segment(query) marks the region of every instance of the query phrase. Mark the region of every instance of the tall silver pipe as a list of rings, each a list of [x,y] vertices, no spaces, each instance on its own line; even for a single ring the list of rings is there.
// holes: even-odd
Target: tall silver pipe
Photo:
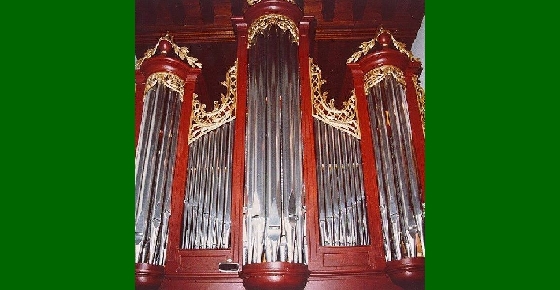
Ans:
[[[150,259],[150,263],[155,264],[161,255],[161,251],[163,247],[162,241],[167,241],[162,236],[165,221],[167,221],[165,205],[170,206],[169,201],[171,190],[169,182],[172,178],[173,168],[168,167],[170,159],[174,158],[175,153],[170,150],[175,147],[171,138],[174,133],[173,129],[179,126],[174,126],[177,120],[175,117],[176,109],[180,104],[179,97],[176,92],[170,91],[169,93],[171,100],[165,104],[164,113],[164,117],[160,131],[159,159],[157,162],[156,174],[160,177],[155,180],[155,191],[163,193],[156,195],[156,200],[153,205],[153,214],[154,218],[151,227]],[[169,212],[169,207],[166,211]]]
[[[413,217],[410,204],[410,184],[406,168],[407,163],[403,155],[404,149],[402,137],[403,137],[399,120],[400,111],[398,110],[397,95],[401,95],[393,89],[393,84],[387,77],[383,82],[386,94],[382,95],[387,103],[389,123],[392,124],[389,128],[391,132],[389,137],[391,148],[391,152],[394,156],[396,173],[397,179],[396,179],[398,190],[398,202],[400,207],[401,229],[402,237],[407,256],[411,257],[415,257],[415,240],[410,231],[415,228]]]
[[[151,95],[154,99],[154,111],[152,116],[142,116],[145,118],[150,118],[149,124],[146,124],[149,129],[145,128],[140,128],[149,131],[146,149],[146,157],[139,183],[137,183],[139,189],[137,193],[138,206],[137,210],[142,213],[141,219],[137,219],[137,232],[142,232],[140,239],[139,249],[137,252],[137,262],[149,262],[149,247],[151,239],[154,235],[150,232],[153,216],[152,209],[158,194],[151,190],[153,182],[153,173],[155,170],[159,130],[161,125],[160,122],[164,104],[163,97],[164,86],[160,85],[155,88],[155,92]]]
[[[148,120],[140,130],[147,132],[142,140],[140,140],[137,149],[137,159],[142,159],[143,162],[137,166],[136,175],[136,240],[138,241],[137,248],[137,260],[147,261],[147,255],[146,244],[150,242],[148,236],[149,230],[148,225],[151,214],[150,211],[150,204],[152,201],[154,193],[150,190],[153,179],[153,174],[155,162],[157,141],[157,136],[159,132],[159,122],[161,119],[161,112],[163,108],[163,95],[161,98],[159,93],[165,89],[162,85],[151,88],[147,99],[151,101],[145,105],[152,108],[152,115],[143,114],[143,119]],[[145,114],[148,111],[144,109]],[[139,135],[144,136],[144,134]]]
[[[355,225],[356,216],[354,206],[355,193],[352,187],[352,181],[353,176],[351,175],[353,163],[351,164],[349,156],[351,154],[347,145],[348,141],[351,137],[346,133],[339,131],[339,137],[338,141],[340,145],[342,159],[341,161],[343,165],[342,177],[344,181],[344,209],[346,216],[345,220],[347,232],[345,236],[346,240],[344,246],[355,246],[357,242],[357,233]]]
[[[135,167],[136,223],[136,250],[135,259],[137,263],[147,263],[159,265],[163,265],[165,258],[170,210],[171,189],[177,142],[177,135],[179,123],[181,102],[180,97],[176,91],[171,90],[162,83],[157,83],[147,93],[144,104],[138,143],[136,147]]]
[[[225,126],[220,128],[216,129],[218,135],[216,139],[218,143],[218,153],[216,165],[217,184],[215,192],[215,201],[213,206],[211,216],[213,217],[212,221],[211,238],[210,248],[217,248],[218,245],[221,245],[221,231],[223,227],[223,211],[222,211],[225,194],[221,194],[224,186],[223,182],[224,180],[224,172],[225,168],[224,155],[225,138],[224,136]]]
[[[326,188],[325,183],[326,167],[324,155],[324,151],[323,138],[320,137],[324,135],[323,127],[324,129],[325,124],[321,121],[314,119],[315,131],[315,141],[317,166],[318,192],[318,204],[319,220],[320,242],[322,246],[326,246],[328,237],[326,217],[326,205],[325,196]]]
[[[391,248],[390,242],[392,241],[389,236],[389,227],[390,213],[388,204],[387,193],[385,189],[387,185],[385,184],[386,180],[384,177],[385,167],[381,157],[381,150],[380,139],[378,135],[380,131],[377,118],[370,118],[371,125],[372,129],[378,134],[374,134],[373,139],[373,143],[375,159],[375,162],[378,173],[376,176],[378,185],[380,202],[380,208],[383,236],[383,240],[384,248],[386,249],[385,253],[385,257],[387,261],[392,260],[392,251],[388,250]],[[371,107],[373,104],[367,104]]]
[[[383,178],[383,192],[388,205],[389,232],[387,234],[390,238],[391,246],[390,250],[391,252],[390,256],[396,259],[401,259],[401,236],[400,232],[401,226],[400,214],[398,210],[396,187],[394,173],[394,166],[390,149],[389,138],[390,131],[386,128],[390,126],[387,116],[388,112],[386,109],[381,97],[382,93],[382,89],[378,86],[373,86],[373,94],[368,95],[369,99],[370,115],[370,119],[376,118],[377,124],[377,134],[373,134],[378,140],[379,148],[373,149],[380,151],[382,165],[383,170],[378,170],[378,174],[382,174]]]
[[[370,240],[368,227],[367,206],[364,185],[363,180],[364,176],[361,156],[361,152],[358,141],[354,140],[352,143],[354,149],[350,151],[353,153],[357,171],[357,179],[355,179],[357,183],[357,191],[358,195],[357,202],[357,206],[360,212],[358,221],[359,223],[359,235],[360,245],[370,245]]]
[[[318,119],[315,119],[315,145],[317,152],[317,169],[319,216],[319,228],[322,246],[360,246],[369,244],[369,239],[362,171],[360,142],[356,137],[331,126]]]
[[[231,193],[232,133],[233,127],[233,121],[224,124],[209,132],[192,142],[189,148],[189,171],[185,196],[185,208],[183,220],[183,249],[222,249],[229,248],[229,239],[231,220]]]
[[[225,162],[226,162],[224,188],[225,186],[224,203],[224,227],[222,233],[222,242],[221,249],[229,248],[230,242],[231,215],[231,190],[232,170],[232,166],[233,142],[234,122],[236,121],[232,121],[226,124],[227,128],[226,148],[227,150]]]
[[[404,88],[389,74],[380,82],[371,88],[368,94],[368,108],[372,122],[372,134],[374,138],[374,147],[380,193],[382,224],[387,261],[424,255],[424,225],[420,202],[420,188],[412,143],[411,130]]]
[[[258,35],[256,42],[249,51],[249,77],[247,106],[245,191],[244,214],[243,260],[244,264],[278,261],[305,263],[307,259],[303,258],[304,244],[303,223],[306,219],[302,210],[303,204],[302,163],[301,117],[299,102],[299,76],[297,52],[297,46],[291,43],[289,35],[272,26],[266,35]]]
[[[199,169],[199,158],[200,154],[195,154],[200,151],[198,149],[200,142],[193,142],[189,148],[188,159],[188,171],[186,184],[187,186],[185,195],[183,215],[183,219],[182,226],[183,224],[182,233],[183,233],[181,247],[184,248],[188,248],[187,244],[190,239],[190,236],[192,232],[192,218],[194,203],[193,204],[195,186],[197,182],[200,170]]]

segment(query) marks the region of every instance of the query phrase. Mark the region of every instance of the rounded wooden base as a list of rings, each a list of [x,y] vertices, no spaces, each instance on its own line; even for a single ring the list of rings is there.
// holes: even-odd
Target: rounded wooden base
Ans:
[[[421,290],[425,289],[425,257],[416,257],[414,258],[404,258],[400,260],[391,261],[387,262],[387,265],[385,270],[388,275],[394,284],[398,285],[406,290]]]
[[[248,290],[266,289],[271,290],[291,290],[304,289],[310,274],[307,265],[294,263],[282,262],[268,262],[266,263],[260,263],[244,265],[239,275],[243,280],[244,287]]]
[[[136,263],[135,268],[135,290],[154,290],[158,289],[162,282],[164,278],[164,267],[151,264],[143,263]]]

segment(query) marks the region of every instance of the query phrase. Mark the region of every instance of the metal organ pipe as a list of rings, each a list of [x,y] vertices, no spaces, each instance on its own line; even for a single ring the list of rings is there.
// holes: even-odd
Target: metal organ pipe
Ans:
[[[321,72],[318,66],[311,62],[310,68],[311,80],[315,139],[318,197],[319,233],[321,246],[339,247],[360,246],[370,245],[362,165],[362,153],[360,143],[360,133],[356,107],[356,97],[353,93],[341,109],[336,108],[333,99],[327,101],[326,92],[321,92],[321,85],[325,82],[321,78]]]
[[[230,245],[229,231],[231,222],[231,191],[232,159],[233,135],[234,121],[226,123],[194,140],[189,147],[189,160],[183,219],[183,234],[181,246],[184,249],[227,249]]]
[[[170,212],[171,187],[177,142],[177,136],[181,106],[181,95],[176,91],[157,81],[147,92],[144,102],[143,110],[135,161],[136,223],[135,229],[136,235],[136,263],[148,263],[158,265],[163,265],[165,258],[165,253]]]
[[[419,181],[414,156],[414,149],[412,145],[412,134],[404,88],[392,75],[387,74],[383,79],[369,89],[367,93],[367,99],[373,138],[378,182],[380,194],[380,207],[385,249],[386,261],[397,260],[408,257],[424,257],[424,219],[421,207]]]
[[[189,133],[188,161],[182,226],[181,249],[230,249],[231,207],[231,192],[233,141],[235,119],[237,64],[229,69],[223,84],[227,89],[227,95],[221,95],[221,102],[214,102],[214,109],[209,112],[205,110],[206,106],[196,99],[196,94],[194,96]]]
[[[298,53],[298,45],[292,42],[289,34],[275,26],[270,26],[263,35],[258,35],[254,45],[249,49],[246,140],[246,177],[244,205],[243,264],[247,264],[279,261],[297,263],[306,263],[305,222],[305,213],[303,205],[302,148]]]
[[[361,246],[370,244],[368,231],[362,168],[361,153],[359,144],[360,140],[355,137],[316,118],[314,122],[316,135],[315,142],[317,153],[317,169],[319,208],[319,227],[322,246]]]

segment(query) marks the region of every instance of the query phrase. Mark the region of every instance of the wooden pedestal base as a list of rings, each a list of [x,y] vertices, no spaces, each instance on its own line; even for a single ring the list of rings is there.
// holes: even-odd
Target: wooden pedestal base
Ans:
[[[425,257],[416,257],[414,258],[406,258],[399,260],[391,261],[387,262],[386,272],[394,284],[398,285],[406,290],[421,290],[425,289],[424,283],[425,283]]]
[[[135,290],[154,290],[158,289],[162,282],[164,278],[164,267],[151,264],[143,263],[136,263],[135,268]]]
[[[266,263],[261,263],[244,265],[239,275],[243,280],[244,287],[248,290],[266,289],[269,290],[291,290],[304,289],[310,274],[307,266],[303,264],[290,263],[286,262],[270,262]]]

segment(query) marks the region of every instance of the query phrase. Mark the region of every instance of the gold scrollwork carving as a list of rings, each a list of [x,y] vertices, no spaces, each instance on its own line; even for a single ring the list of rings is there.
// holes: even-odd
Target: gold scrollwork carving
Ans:
[[[327,124],[350,134],[360,140],[361,136],[357,112],[356,98],[354,90],[352,90],[352,94],[347,101],[343,102],[343,109],[337,109],[334,104],[334,99],[327,100],[327,92],[321,92],[321,87],[326,81],[321,79],[321,70],[317,65],[313,63],[313,59],[310,58],[310,80],[312,91],[312,95],[313,117]]]
[[[394,66],[390,65],[384,65],[374,69],[370,71],[364,75],[364,88],[366,95],[370,89],[376,85],[386,77],[389,75],[393,76],[394,79],[404,87],[406,87],[406,83],[403,72],[398,68]]]
[[[205,134],[235,119],[237,76],[237,60],[234,65],[228,70],[225,81],[220,84],[224,85],[227,89],[227,95],[221,94],[221,98],[220,102],[214,100],[214,109],[208,113],[206,110],[206,105],[197,100],[198,95],[194,94],[192,111],[191,116],[191,122],[188,139],[188,144],[190,144]]]
[[[379,31],[373,39],[369,41],[361,43],[360,47],[359,45],[360,50],[352,54],[350,58],[347,59],[347,63],[354,63],[358,61],[361,57],[366,55],[375,45],[378,38],[384,32],[390,35],[392,41],[394,46],[402,53],[408,56],[411,61],[419,62],[420,60],[413,56],[411,52],[407,50],[405,44],[397,41],[389,31],[384,29],[380,27]]]
[[[144,92],[144,101],[148,91],[158,82],[164,85],[170,89],[179,93],[180,98],[181,102],[183,101],[184,87],[185,82],[179,77],[171,73],[163,72],[158,72],[150,75],[147,80]]]
[[[418,76],[414,74],[412,78],[414,86],[416,90],[416,93],[419,106],[420,114],[424,136],[425,136],[425,93],[424,89],[420,86]]]
[[[292,41],[299,44],[299,31],[297,25],[289,18],[283,15],[277,14],[265,14],[252,22],[250,27],[248,31],[248,49],[253,43],[254,45],[256,35],[260,34],[264,34],[266,28],[272,25],[278,26],[281,30],[286,31],[287,29],[290,33]]]
[[[252,6],[260,2],[262,0],[247,0],[248,5]],[[283,0],[290,3],[295,4],[294,0]]]
[[[144,56],[136,61],[135,68],[137,70],[139,69],[143,62],[145,60],[152,57],[156,52],[157,48],[162,40],[166,40],[171,44],[174,51],[180,58],[182,60],[186,60],[189,65],[194,68],[195,67],[202,68],[202,64],[198,62],[197,58],[189,56],[189,50],[185,47],[180,47],[174,43],[172,38],[167,34],[160,38],[154,48],[149,49],[145,52]]]

